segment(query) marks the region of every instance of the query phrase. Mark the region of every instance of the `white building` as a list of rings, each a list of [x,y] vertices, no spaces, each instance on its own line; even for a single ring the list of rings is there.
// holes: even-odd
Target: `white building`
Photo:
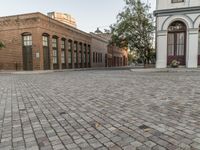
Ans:
[[[200,19],[200,0],[157,0],[156,9],[154,13],[156,17],[156,23],[157,27],[156,32],[156,41],[157,57],[156,68],[165,68],[174,60],[180,61],[181,65],[185,66],[188,68],[196,68],[200,63],[200,39],[199,33]]]

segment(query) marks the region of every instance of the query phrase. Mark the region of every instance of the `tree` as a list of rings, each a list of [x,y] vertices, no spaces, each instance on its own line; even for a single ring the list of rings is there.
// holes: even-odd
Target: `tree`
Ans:
[[[149,12],[150,6],[144,3],[143,3],[139,0],[125,0],[126,6],[125,4],[124,10],[120,13],[118,14],[117,19],[117,23],[111,26],[112,40],[111,42],[116,45],[122,47],[128,47],[131,51],[135,51],[140,58],[143,62],[145,64],[150,62],[150,55],[152,54],[153,46],[153,33],[154,29],[153,22],[153,15]]]

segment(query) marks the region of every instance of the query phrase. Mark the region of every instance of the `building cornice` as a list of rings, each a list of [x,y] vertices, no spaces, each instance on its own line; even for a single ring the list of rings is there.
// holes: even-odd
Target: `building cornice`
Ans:
[[[185,14],[185,12],[190,13],[200,13],[200,6],[197,6],[193,7],[187,7],[179,8],[167,9],[159,10],[155,10],[153,14],[155,15],[153,16],[163,16],[175,14],[179,14],[184,12]]]
[[[60,26],[72,31],[83,35],[87,37],[91,38],[91,35],[90,34],[80,30],[76,28],[70,26],[61,22],[51,18],[39,12],[36,12],[32,13],[23,14],[8,16],[0,17],[0,22],[6,20],[13,20],[24,19],[33,18],[42,19],[55,24],[56,25]]]

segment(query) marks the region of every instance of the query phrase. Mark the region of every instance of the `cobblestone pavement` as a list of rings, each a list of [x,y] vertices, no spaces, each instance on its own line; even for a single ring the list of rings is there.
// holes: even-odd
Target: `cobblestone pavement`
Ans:
[[[44,74],[24,75],[0,74],[0,150],[59,150],[63,149],[74,150],[104,150],[108,149],[113,150],[132,150],[136,149],[141,150],[163,150],[167,149],[172,150],[191,150],[200,149],[200,72],[172,72],[141,72],[119,71],[74,71],[70,72],[59,72]]]

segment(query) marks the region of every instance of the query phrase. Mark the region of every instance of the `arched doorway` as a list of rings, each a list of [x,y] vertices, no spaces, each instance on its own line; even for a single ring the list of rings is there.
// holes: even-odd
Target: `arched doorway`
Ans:
[[[32,37],[31,33],[24,33],[22,34],[22,38],[23,42],[22,40],[23,46],[23,70],[33,70],[33,65],[32,50]]]
[[[185,65],[186,55],[186,26],[183,22],[179,21],[174,21],[176,22],[171,23],[169,27],[168,28],[168,36],[167,53],[167,64],[170,65],[173,60],[176,60],[180,62],[180,65]]]

